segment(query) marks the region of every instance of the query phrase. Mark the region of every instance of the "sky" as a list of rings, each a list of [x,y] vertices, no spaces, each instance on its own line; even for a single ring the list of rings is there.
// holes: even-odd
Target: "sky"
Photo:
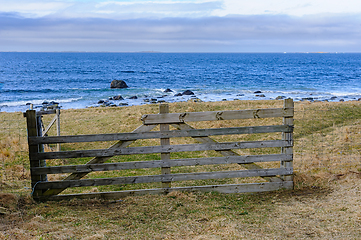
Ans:
[[[119,52],[157,51],[164,52],[361,52],[361,0],[353,0],[227,0],[122,0],[107,1],[101,0],[10,0],[0,0],[0,51],[27,51],[41,52],[64,51]]]

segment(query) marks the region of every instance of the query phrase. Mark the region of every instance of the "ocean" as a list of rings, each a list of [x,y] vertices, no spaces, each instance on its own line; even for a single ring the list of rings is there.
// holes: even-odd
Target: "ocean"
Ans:
[[[307,99],[314,101],[325,101],[356,100],[361,98],[361,54],[357,53],[178,53],[36,53],[0,52],[0,111],[5,112],[24,111],[28,109],[31,102],[36,107],[41,107],[43,102],[58,102],[62,109],[93,107],[100,105],[99,100],[106,100],[111,104],[119,106],[128,105],[150,104],[148,100],[169,102],[186,101],[195,97],[203,101],[274,99],[278,97],[292,98],[296,101]],[[129,87],[125,89],[110,89],[110,82],[115,79],[125,81]],[[174,96],[190,89],[195,95]],[[125,100],[109,100],[112,96],[121,95]],[[174,91],[169,93],[163,91],[168,88]],[[138,99],[129,99],[135,95]]]

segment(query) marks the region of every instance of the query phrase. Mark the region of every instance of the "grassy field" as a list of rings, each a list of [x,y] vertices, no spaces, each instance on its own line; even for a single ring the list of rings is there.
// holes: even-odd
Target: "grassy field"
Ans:
[[[361,233],[361,117],[361,102],[350,101],[337,103],[317,102],[295,102],[294,158],[295,178],[295,189],[291,191],[280,191],[258,194],[181,193],[177,192],[160,196],[129,197],[115,201],[87,200],[76,200],[56,202],[35,203],[29,196],[31,192],[27,152],[25,121],[21,113],[0,113],[0,153],[1,175],[0,210],[4,213],[0,217],[0,239],[243,239],[308,239],[361,239]],[[142,114],[158,113],[158,105],[139,106],[118,108],[96,108],[61,111],[61,125],[62,135],[127,132],[132,131],[141,124],[140,119]],[[210,103],[170,103],[170,112],[230,110],[281,107],[284,101],[226,101]],[[254,120],[233,122],[224,121],[215,123],[203,122],[194,126],[198,128],[254,125]],[[86,192],[94,192],[108,190],[120,190],[112,187],[94,187],[82,189]],[[83,144],[81,148],[108,147],[109,143]],[[73,161],[54,160],[47,163],[50,165],[73,164]],[[260,124],[271,124],[278,123],[276,119],[261,119]],[[213,153],[198,152],[191,156],[214,156]],[[75,149],[80,146],[69,144],[61,146],[64,149]],[[136,142],[133,146],[154,144],[149,141]],[[277,136],[266,134],[258,137],[265,139],[272,139]],[[142,170],[142,174],[155,174],[157,170]],[[189,143],[189,139],[178,139],[173,143]],[[51,180],[60,179],[64,176],[50,175]],[[242,140],[252,140],[252,136],[241,136]],[[44,122],[50,122],[52,116],[46,116]],[[103,173],[96,173],[92,177],[101,177]],[[233,140],[229,138],[218,138],[222,141]],[[129,171],[124,174],[131,175],[137,173]],[[150,160],[160,156],[148,156]],[[77,163],[88,161],[81,158]],[[187,171],[187,169],[176,169],[175,171]],[[55,130],[51,130],[50,135],[55,135]],[[138,160],[136,156],[128,161]],[[190,157],[181,155],[175,157]],[[239,152],[245,154],[250,152]]]

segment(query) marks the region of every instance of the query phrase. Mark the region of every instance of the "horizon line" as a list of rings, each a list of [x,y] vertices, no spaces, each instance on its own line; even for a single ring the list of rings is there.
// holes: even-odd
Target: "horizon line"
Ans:
[[[311,54],[329,54],[356,53],[361,53],[361,52],[357,52],[339,51],[330,52],[316,51],[318,52],[312,51],[299,51],[291,52],[293,51],[288,52],[284,51],[284,52],[280,51],[274,52],[189,52],[180,52],[172,51],[168,52],[160,51],[152,51],[154,50],[146,51],[1,51],[0,49],[0,53],[212,53],[218,54],[221,53],[233,54],[248,53],[275,53],[292,54],[296,53]]]

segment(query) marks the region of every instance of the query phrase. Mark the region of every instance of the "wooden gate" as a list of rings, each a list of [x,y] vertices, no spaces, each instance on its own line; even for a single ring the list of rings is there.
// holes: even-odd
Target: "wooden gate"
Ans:
[[[293,125],[294,105],[292,99],[285,99],[283,108],[202,112],[169,113],[169,107],[165,104],[160,105],[160,110],[159,114],[142,115],[143,124],[132,132],[128,133],[63,136],[38,136],[36,114],[34,110],[26,111],[28,134],[29,153],[33,198],[37,200],[59,200],[73,198],[92,198],[113,199],[131,195],[160,194],[168,193],[172,191],[216,191],[224,193],[259,192],[293,188]],[[282,125],[233,127],[197,129],[186,123],[191,122],[233,120],[240,119],[254,119],[258,118],[283,118]],[[158,188],[104,192],[69,194],[58,194],[68,188],[90,186],[117,185],[158,182],[162,185]],[[106,149],[77,150],[69,151],[43,152],[42,144],[54,144],[88,142],[95,142],[98,141],[117,141],[117,143]],[[162,173],[158,175],[136,176],[129,176],[105,178],[81,179],[91,172],[137,169],[160,168]],[[255,183],[226,184],[176,187],[172,187],[172,182],[214,179],[246,178],[247,177],[261,177],[267,181]],[[281,139],[275,140],[222,142],[216,141],[209,136],[268,133],[278,133],[282,133]],[[172,173],[171,167],[234,164],[240,164],[244,169],[233,171],[219,171],[180,173]],[[106,163],[112,156],[125,156],[135,154],[156,154],[160,154],[160,160]],[[48,167],[45,163],[47,159],[83,158],[81,157],[93,157],[88,163],[83,165],[54,166]],[[216,151],[224,156],[215,157],[171,159],[171,153],[202,151],[210,150]],[[278,154],[242,155],[231,149],[251,149],[265,148],[281,148]],[[160,139],[160,145],[152,146],[128,147],[131,143],[139,139]],[[184,144],[170,145],[170,139],[190,137],[196,140],[200,144]],[[65,174],[69,174],[66,178],[60,181],[47,181],[47,174]],[[256,163],[279,162],[280,166],[276,168],[264,168]],[[151,131],[158,126],[160,131]],[[175,130],[169,130],[171,125]]]

